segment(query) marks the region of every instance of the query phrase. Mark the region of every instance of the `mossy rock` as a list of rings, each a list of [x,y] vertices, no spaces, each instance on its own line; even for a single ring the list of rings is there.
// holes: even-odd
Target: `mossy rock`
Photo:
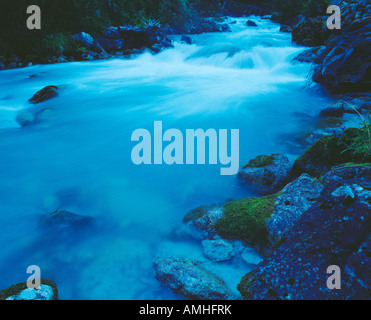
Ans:
[[[336,134],[323,137],[315,143],[301,156],[296,160],[293,166],[293,173],[294,177],[297,177],[304,173],[317,177],[327,172],[334,166],[349,162],[360,163],[371,162],[371,154],[369,151],[370,146],[367,136],[368,127],[365,127],[360,129],[354,128],[350,128],[344,131],[343,135],[336,135]]]
[[[274,156],[260,155],[254,159],[250,160],[248,164],[243,167],[243,169],[248,168],[260,168],[265,167],[271,165],[274,161],[275,160]]]
[[[266,223],[273,213],[276,199],[279,194],[275,194],[259,198],[249,198],[237,201],[228,202],[223,208],[225,216],[218,220],[215,226],[218,233],[224,238],[244,241],[250,244],[255,244],[263,247],[268,244],[268,231]]]
[[[22,282],[11,286],[8,288],[1,290],[0,291],[0,302],[1,300],[5,300],[11,296],[15,296],[21,293],[22,291],[27,289],[27,284],[26,282]],[[51,287],[53,291],[54,296],[54,300],[58,300],[58,290],[56,285],[53,281],[41,278],[41,285],[46,285]]]

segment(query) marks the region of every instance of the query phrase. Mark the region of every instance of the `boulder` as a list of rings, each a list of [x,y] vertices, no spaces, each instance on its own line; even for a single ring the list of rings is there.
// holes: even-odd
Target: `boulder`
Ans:
[[[194,40],[190,37],[186,35],[183,35],[181,38],[181,42],[188,44],[193,44],[194,42]]]
[[[285,32],[290,33],[292,32],[292,28],[290,26],[286,25],[281,25],[280,30],[280,32]]]
[[[325,20],[326,22],[327,18],[321,17],[317,17],[315,18],[310,18],[305,20],[293,27],[292,34],[292,40],[298,44],[306,46],[314,47],[323,45],[330,35],[330,31],[326,26]]]
[[[291,166],[287,157],[283,155],[277,154],[272,154],[269,156],[263,155],[251,160],[238,174],[238,178],[246,183],[255,187],[261,191],[265,193],[272,193],[277,191],[284,186],[287,182],[290,176]]]
[[[77,40],[81,42],[84,46],[90,49],[91,48],[94,46],[94,41],[93,37],[89,34],[84,32],[81,32],[81,33],[73,35],[72,37]]]
[[[85,227],[91,225],[94,220],[92,217],[84,216],[80,215],[64,210],[57,210],[52,213],[40,216],[40,222],[47,227],[58,228],[74,227],[78,228]]]
[[[37,92],[29,101],[32,104],[37,104],[53,98],[59,95],[59,88],[56,86],[51,85],[53,86],[48,86]]]
[[[318,180],[311,178],[308,174],[304,174],[284,188],[276,199],[276,200],[273,212],[271,216],[267,221],[267,225],[270,243],[273,245],[280,239],[282,235],[290,230],[299,220],[305,211],[309,209],[317,200],[325,186]]]
[[[121,50],[124,48],[125,43],[123,39],[118,39],[102,38],[98,38],[97,41],[104,49],[106,52],[110,53]]]
[[[332,35],[326,44],[326,50],[319,62],[318,66],[314,69],[313,76],[314,81],[325,85],[336,90],[351,91],[368,89],[371,78],[370,74],[371,62],[371,17],[365,15],[362,19],[354,19],[344,23],[345,24],[338,35]],[[342,12],[342,17],[346,14]]]
[[[315,62],[315,61],[317,57],[325,48],[324,46],[319,46],[321,47],[317,47],[306,50],[297,55],[292,61],[294,62],[309,63]]]
[[[367,164],[355,164],[349,163],[349,164],[333,167],[330,171],[323,175],[322,179],[323,183],[327,184],[338,181],[339,182],[346,180],[356,179],[361,182],[371,181],[371,163]]]
[[[213,261],[226,261],[231,259],[236,253],[234,246],[232,242],[221,239],[211,240],[207,239],[202,241],[202,244],[204,251],[205,256],[209,259]]]
[[[41,107],[43,108],[30,108],[26,110],[20,111],[17,116],[16,120],[22,127],[26,127],[46,118],[49,114],[50,113],[50,109]]]
[[[161,283],[172,290],[175,294],[180,294],[189,299],[196,300],[230,300],[235,298],[235,296],[226,285],[223,280],[216,275],[206,269],[196,262],[187,260],[169,259],[160,258],[154,262],[154,266],[156,277]]]
[[[305,174],[286,186],[283,190],[276,194],[259,198],[248,198],[236,201],[228,202],[223,208],[224,216],[217,221],[215,225],[215,229],[219,235],[226,239],[243,241],[246,245],[254,247],[261,255],[267,255],[283,234],[293,227],[301,217],[305,211],[309,209],[315,202],[323,189],[323,184],[319,181],[310,177],[306,174]]]
[[[213,239],[217,234],[215,227],[216,222],[224,216],[222,208],[215,206],[202,206],[194,209],[187,213],[183,220],[183,222],[187,224],[195,234],[196,237],[203,239]]]
[[[52,281],[44,279],[41,279],[41,284],[39,290],[33,289],[28,289],[26,283],[19,283],[8,288],[0,291],[0,300],[58,300],[58,292],[56,284]]]
[[[361,183],[355,179],[340,182],[336,181],[327,185],[314,205],[306,211],[292,229],[283,236],[273,252],[251,272],[245,275],[238,286],[243,298],[260,300],[273,299],[281,300],[285,299],[296,300],[328,300],[371,299],[369,287],[371,260],[369,253],[370,243],[371,217],[371,187],[370,180]],[[326,287],[327,268],[332,265],[340,266],[341,273],[341,290],[331,290]]]
[[[367,127],[361,128],[348,128],[339,135],[330,135],[323,137],[317,141],[302,155],[295,161],[292,170],[294,177],[300,176],[302,173],[306,173],[312,176],[318,177],[326,173],[334,166],[350,162],[363,163],[367,163],[371,162],[371,153],[367,152],[368,140],[364,138],[367,134]]]
[[[250,27],[257,27],[257,25],[254,21],[250,20],[247,20],[246,25]]]

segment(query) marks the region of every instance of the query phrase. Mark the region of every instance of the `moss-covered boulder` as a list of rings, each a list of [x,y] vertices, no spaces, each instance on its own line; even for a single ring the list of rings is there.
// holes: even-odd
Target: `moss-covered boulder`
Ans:
[[[246,243],[256,245],[260,247],[264,247],[268,245],[268,231],[266,222],[271,216],[274,210],[274,206],[278,195],[276,194],[258,198],[249,198],[237,201],[228,202],[223,208],[224,216],[216,222],[215,227],[216,231],[224,238],[245,241]]]
[[[371,156],[370,127],[371,126],[365,127],[359,129],[355,128],[346,129],[342,134],[337,134],[326,136],[320,139],[315,143],[301,156],[295,161],[292,171],[295,178],[303,173],[318,177],[328,171],[334,166],[345,163],[352,162],[358,163],[371,162]]]
[[[56,284],[52,280],[41,279],[41,285],[39,290],[27,288],[27,284],[23,282],[24,283],[19,283],[8,288],[0,291],[0,300],[58,300],[58,292]]]
[[[270,155],[261,155],[249,161],[238,174],[238,179],[254,187],[259,191],[266,194],[278,192],[287,183],[290,176],[291,167],[289,160],[286,156],[279,154],[272,154]]]

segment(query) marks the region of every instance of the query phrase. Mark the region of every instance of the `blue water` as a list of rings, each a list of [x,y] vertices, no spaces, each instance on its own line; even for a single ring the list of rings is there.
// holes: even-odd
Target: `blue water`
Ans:
[[[154,278],[152,263],[156,256],[173,256],[206,261],[199,242],[190,240],[182,230],[182,218],[190,209],[203,204],[217,203],[253,195],[251,191],[239,183],[235,176],[220,176],[220,165],[136,166],[131,163],[131,133],[138,128],[153,130],[153,121],[162,121],[164,128],[191,129],[240,129],[240,165],[259,154],[284,153],[292,160],[299,155],[299,150],[290,148],[281,138],[298,129],[304,116],[314,116],[331,101],[325,95],[306,86],[310,64],[292,64],[291,60],[305,48],[292,45],[290,34],[280,33],[278,24],[255,17],[258,28],[245,27],[246,18],[240,18],[232,26],[233,33],[195,35],[195,45],[177,43],[176,47],[155,55],[146,53],[135,58],[36,66],[0,72],[0,289],[27,280],[26,268],[30,265],[40,265],[42,276],[57,283],[61,299],[178,299]],[[38,216],[61,208],[96,218],[97,226],[80,233],[72,232],[49,233],[38,225]],[[28,100],[34,93],[48,85],[59,85],[62,89],[60,96],[43,104],[50,110],[43,120],[32,126],[21,129],[15,120],[19,111],[29,107]],[[234,290],[241,277],[252,268],[242,263],[208,263],[206,267],[219,273]]]

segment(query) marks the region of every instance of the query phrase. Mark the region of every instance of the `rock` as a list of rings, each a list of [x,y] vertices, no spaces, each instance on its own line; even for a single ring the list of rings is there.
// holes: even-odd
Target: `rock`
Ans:
[[[321,111],[319,116],[322,118],[333,117],[337,117],[341,118],[345,112],[344,108],[341,106],[339,107],[330,107],[326,108]]]
[[[53,98],[57,96],[58,96],[59,93],[58,92],[59,90],[57,86],[48,86],[44,88],[36,93],[29,101],[32,104],[37,104]]]
[[[263,262],[263,257],[256,252],[254,248],[245,248],[241,255],[241,258],[249,265],[258,265],[262,260]]]
[[[214,261],[226,261],[231,259],[235,254],[234,247],[232,243],[222,239],[219,239],[215,240],[204,240],[202,241],[202,245],[204,249],[204,253],[207,258]]]
[[[104,49],[106,52],[111,53],[123,49],[125,43],[123,39],[116,39],[102,38],[98,38],[97,41]]]
[[[73,35],[72,37],[77,40],[81,42],[84,46],[90,49],[91,48],[94,46],[94,41],[93,37],[89,34],[84,32],[81,32],[81,33]]]
[[[106,29],[103,34],[102,36],[105,38],[111,39],[115,39],[117,40],[121,38],[120,28],[116,27],[111,27],[107,29]]]
[[[314,62],[320,51],[324,50],[324,47],[316,47],[304,51],[302,52],[298,55],[291,61],[296,62],[301,62],[310,63]]]
[[[344,131],[342,135],[331,135],[323,137],[316,142],[302,155],[294,162],[292,171],[294,177],[297,177],[304,173],[317,177],[326,173],[334,166],[346,163],[353,162],[364,163],[371,162],[371,153],[366,153],[368,141],[358,138],[367,134],[367,128],[349,128]]]
[[[305,211],[309,209],[316,201],[324,188],[324,185],[319,181],[312,178],[308,174],[304,174],[285,187],[277,198],[275,203],[274,210],[271,216],[267,221],[267,225],[270,243],[273,245],[280,239],[282,235],[290,230],[299,220]]]
[[[250,20],[249,19],[246,23],[247,26],[252,27],[257,27],[257,25],[254,21]]]
[[[259,156],[248,163],[238,174],[238,178],[243,181],[257,188],[261,191],[267,193],[272,193],[278,190],[286,184],[290,175],[291,166],[287,157],[283,155],[277,154],[273,154],[269,156]]]
[[[273,213],[278,194],[257,198],[248,198],[236,201],[231,201],[225,204],[223,208],[224,216],[217,220],[214,227],[217,232],[222,238],[232,240],[238,240],[243,241],[246,246],[252,246],[262,254],[266,253],[270,246],[268,229],[266,223]]]
[[[314,47],[323,45],[330,35],[330,31],[326,26],[325,20],[326,22],[327,18],[319,17],[314,18],[310,18],[305,20],[293,27],[292,33],[292,37],[293,41],[299,44],[307,46]]]
[[[213,239],[217,234],[215,229],[215,225],[218,220],[224,216],[222,208],[215,206],[208,206],[210,207],[202,206],[204,207],[199,207],[192,210],[184,217],[183,221],[194,231],[196,236],[202,239]]]
[[[289,33],[292,32],[292,28],[289,26],[285,25],[281,25],[280,30],[280,32],[285,32]]]
[[[340,182],[333,182],[326,186],[318,200],[310,209],[305,212],[293,228],[285,234],[273,252],[254,270],[246,275],[241,281],[238,288],[244,298],[260,300],[270,299],[311,300],[332,300],[371,299],[369,288],[371,259],[369,254],[371,222],[371,188],[370,179],[365,186],[363,181],[360,185],[357,179]],[[341,290],[329,290],[326,285],[327,268],[332,265],[338,265],[341,270]],[[345,196],[348,191],[341,197],[337,195],[343,194],[344,190],[350,190],[354,197],[351,202]]]
[[[46,226],[56,228],[76,227],[77,228],[85,227],[91,225],[94,220],[92,217],[84,216],[79,215],[65,210],[57,210],[50,214],[44,215],[43,214],[40,218],[41,223]]]
[[[191,37],[184,35],[181,37],[181,42],[188,44],[193,44],[194,42],[194,41]]]
[[[43,279],[41,279],[41,285],[39,290],[33,289],[28,289],[26,283],[20,283],[12,286],[6,289],[0,291],[0,300],[58,300],[58,292],[56,284],[52,281]]]
[[[315,143],[315,142],[324,137],[327,136],[335,134],[341,134],[342,130],[339,128],[328,128],[324,129],[320,129],[316,130],[312,133],[311,133],[307,139],[307,141],[311,144]]]
[[[366,165],[349,163],[349,164],[333,167],[330,171],[323,175],[322,179],[323,183],[328,184],[334,182],[340,182],[346,180],[356,179],[360,182],[364,182],[371,181],[371,164]]]
[[[24,127],[28,126],[36,121],[36,119],[35,115],[31,112],[27,111],[21,111],[17,116],[16,121],[23,127]]]
[[[369,12],[370,8],[366,9],[366,3],[362,1],[353,5],[351,11],[348,4],[344,4],[345,8],[342,11],[342,27],[341,31],[331,36],[326,44],[326,51],[319,61],[319,65],[314,69],[313,76],[314,81],[325,85],[336,90],[351,91],[358,91],[365,90],[369,87],[371,60],[371,26]],[[355,18],[356,14],[362,15],[362,18]]]
[[[18,115],[17,116],[16,120],[22,127],[26,127],[31,125],[37,122],[37,121],[46,119],[50,111],[50,109],[41,107],[43,108],[30,108],[26,110],[20,111]]]
[[[221,279],[197,263],[192,261],[172,259],[158,259],[154,262],[154,266],[156,277],[161,283],[172,290],[175,294],[180,294],[189,299],[196,300],[230,300],[235,298],[235,295],[231,292],[222,279]]]

